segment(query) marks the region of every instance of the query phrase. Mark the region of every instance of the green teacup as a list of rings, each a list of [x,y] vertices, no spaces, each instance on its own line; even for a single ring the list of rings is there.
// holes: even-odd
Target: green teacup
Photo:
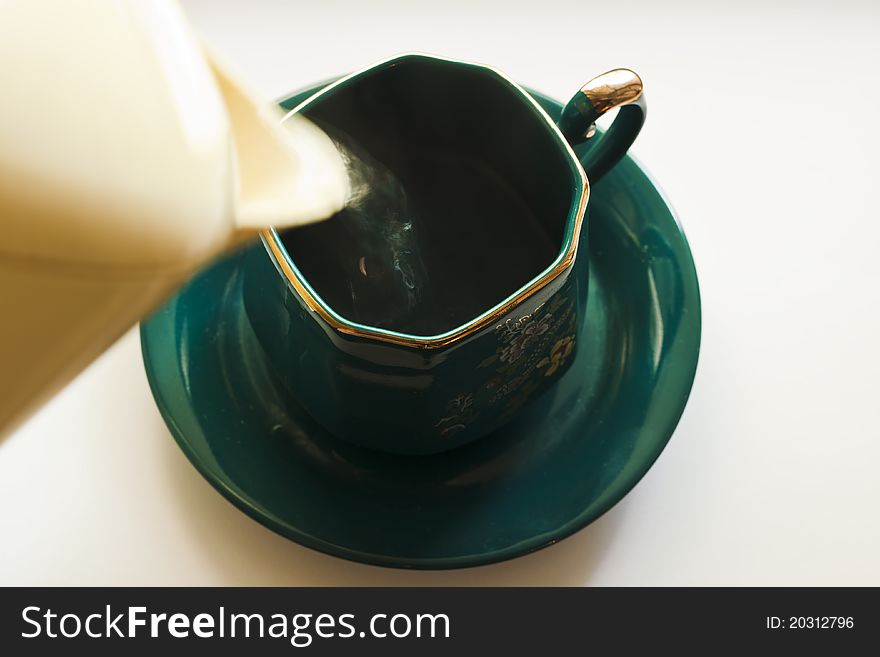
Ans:
[[[272,228],[262,233],[265,250],[252,249],[245,266],[244,301],[248,318],[277,378],[312,416],[330,432],[351,443],[391,452],[426,454],[451,449],[491,432],[561,376],[572,360],[587,298],[588,260],[577,256],[589,194],[589,185],[614,166],[636,137],[646,116],[641,80],[626,68],[611,71],[586,84],[567,105],[557,126],[523,89],[492,68],[423,55],[403,55],[335,81],[294,109],[315,121],[342,143],[362,184],[363,198],[326,222],[281,235]],[[595,119],[616,106],[622,110],[582,164],[570,147],[593,136]]]

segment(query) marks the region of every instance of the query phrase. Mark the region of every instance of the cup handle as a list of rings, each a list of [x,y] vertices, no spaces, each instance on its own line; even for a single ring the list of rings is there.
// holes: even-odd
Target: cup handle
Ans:
[[[590,182],[594,183],[614,167],[625,154],[639,133],[645,120],[647,110],[643,92],[643,85],[639,76],[629,69],[622,68],[609,71],[594,78],[580,89],[564,108],[557,124],[563,135],[573,147],[593,137],[596,132],[595,121],[609,110],[620,107],[620,112],[598,143],[591,149],[582,164]]]

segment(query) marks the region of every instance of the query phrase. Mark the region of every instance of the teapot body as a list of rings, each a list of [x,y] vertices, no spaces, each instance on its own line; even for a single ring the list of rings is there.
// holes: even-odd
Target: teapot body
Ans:
[[[203,50],[174,0],[97,0],[85,3],[60,3],[47,0],[14,0],[4,6],[4,35],[0,42],[0,77],[4,82],[4,101],[0,106],[0,299],[3,310],[0,339],[0,434],[8,431],[211,258],[274,223],[289,225],[324,217],[341,208],[345,194],[344,169],[329,139],[303,119],[281,122],[282,113],[269,105],[264,108]]]

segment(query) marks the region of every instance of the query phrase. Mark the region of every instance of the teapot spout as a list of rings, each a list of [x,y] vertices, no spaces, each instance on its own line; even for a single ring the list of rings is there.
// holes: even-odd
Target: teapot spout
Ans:
[[[349,184],[344,162],[332,141],[322,130],[306,119],[297,115],[286,115],[275,106],[259,104],[210,54],[206,55],[226,106],[231,126],[234,170],[233,231],[230,237],[230,247],[252,238],[263,228],[274,225],[289,227],[321,220],[343,209],[348,194]]]

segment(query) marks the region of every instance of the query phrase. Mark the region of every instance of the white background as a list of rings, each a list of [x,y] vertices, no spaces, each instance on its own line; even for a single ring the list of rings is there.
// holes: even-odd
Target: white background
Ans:
[[[531,2],[255,2],[191,0],[183,4],[209,43],[267,99],[402,51],[418,50],[493,64],[516,79],[565,100],[587,79],[606,69],[627,65],[642,74],[650,107],[647,125],[633,150],[665,189],[680,214],[695,255],[703,296],[703,348],[693,394],[676,433],[655,466],[625,500],[587,529],[549,549],[511,562],[471,570],[429,573],[395,571],[353,564],[313,552],[277,536],[240,513],[204,482],[175,446],[150,397],[135,332],[131,332],[18,432],[0,443],[0,584],[360,585],[594,584],[598,585],[705,584],[880,584],[880,358],[878,170],[880,85],[880,4],[869,2],[656,2],[535,0]]]

